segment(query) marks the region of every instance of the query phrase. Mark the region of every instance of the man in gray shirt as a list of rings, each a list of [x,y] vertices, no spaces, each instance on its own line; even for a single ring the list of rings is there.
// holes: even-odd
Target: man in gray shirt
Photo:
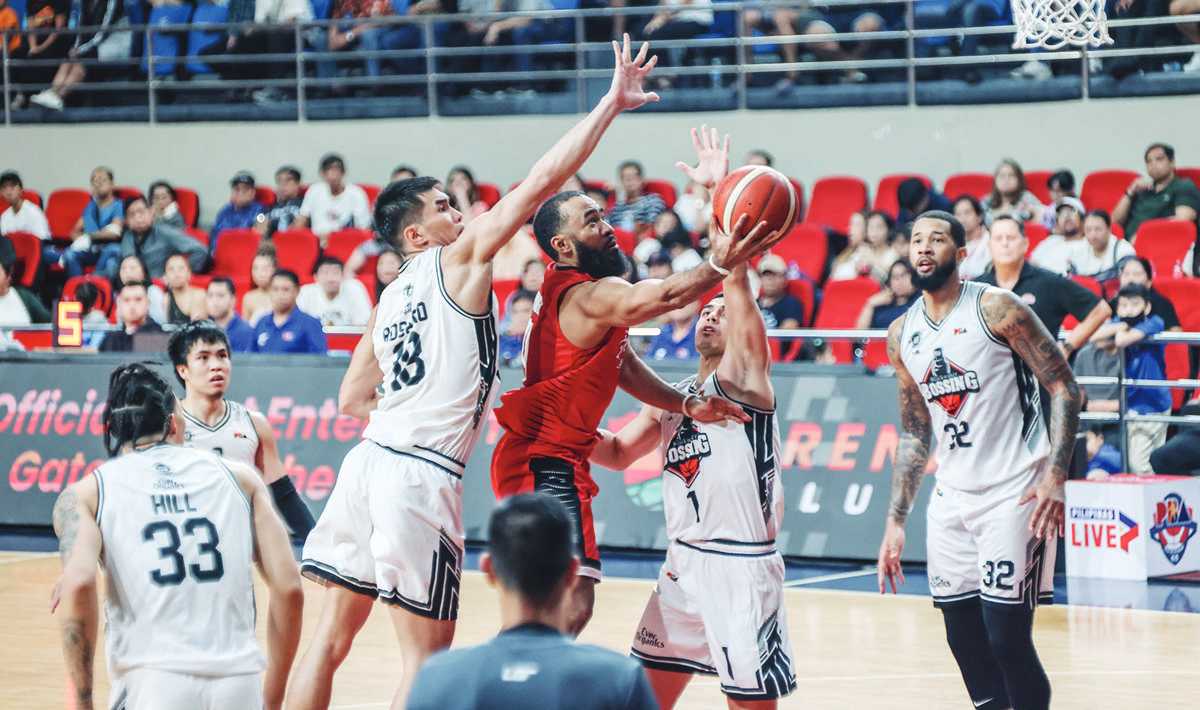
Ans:
[[[133,254],[140,256],[145,264],[149,278],[162,278],[168,258],[177,253],[186,255],[193,274],[206,270],[208,256],[206,247],[185,232],[164,222],[154,223],[154,214],[143,197],[130,198],[125,207],[125,231],[120,243],[121,260]]]
[[[409,710],[448,710],[529,708],[587,710],[657,710],[658,706],[642,668],[630,659],[598,647],[576,643],[563,632],[579,561],[573,556],[572,527],[565,507],[556,499],[543,493],[517,495],[501,502],[489,521],[488,550],[481,560],[481,569],[499,593],[502,629],[497,638],[477,647],[443,652],[431,658],[417,676],[407,703]]]

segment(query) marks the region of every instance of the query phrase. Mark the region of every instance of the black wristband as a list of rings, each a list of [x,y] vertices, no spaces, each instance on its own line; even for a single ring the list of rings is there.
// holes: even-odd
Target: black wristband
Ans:
[[[315,521],[311,513],[297,492],[289,476],[285,475],[269,485],[272,497],[278,510],[294,536],[303,541],[315,525]]]

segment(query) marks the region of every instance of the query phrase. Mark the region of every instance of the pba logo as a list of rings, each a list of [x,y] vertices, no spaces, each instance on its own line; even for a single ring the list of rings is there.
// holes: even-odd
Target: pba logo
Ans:
[[[1187,506],[1179,493],[1169,493],[1164,499],[1156,504],[1154,524],[1150,531],[1150,536],[1159,543],[1165,556],[1172,565],[1178,564],[1186,552],[1188,542],[1196,534],[1197,524],[1193,518],[1193,510]]]
[[[665,461],[667,471],[679,477],[689,488],[699,473],[701,460],[711,454],[711,448],[708,436],[699,430],[691,418],[684,418],[671,441],[666,452]]]
[[[933,355],[933,359],[919,386],[927,401],[936,403],[951,417],[956,417],[964,405],[969,394],[980,390],[979,380],[976,372],[967,370],[946,359],[941,348],[935,348]]]

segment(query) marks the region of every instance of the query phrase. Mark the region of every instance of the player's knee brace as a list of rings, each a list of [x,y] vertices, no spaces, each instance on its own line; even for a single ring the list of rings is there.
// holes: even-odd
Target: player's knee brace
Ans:
[[[970,697],[976,708],[983,710],[1007,710],[1011,707],[1005,686],[1003,674],[989,647],[987,629],[984,623],[980,600],[976,598],[947,603],[942,607],[948,644],[958,664]]]
[[[1034,648],[1032,637],[1033,610],[984,603],[982,614],[991,651],[1003,671],[1006,686],[1013,710],[1046,710],[1049,706],[1051,691],[1049,681]]]

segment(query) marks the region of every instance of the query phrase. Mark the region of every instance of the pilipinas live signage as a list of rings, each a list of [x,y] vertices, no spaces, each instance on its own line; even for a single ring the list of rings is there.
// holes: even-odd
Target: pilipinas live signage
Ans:
[[[845,368],[795,365],[780,368],[773,374],[781,438],[779,456],[787,506],[779,545],[786,554],[819,557],[875,559],[889,499],[892,464],[898,439],[895,382]],[[0,488],[0,524],[47,526],[55,497],[68,484],[91,472],[105,460],[100,438],[108,375],[122,357],[100,355],[37,355],[0,360],[0,466],[5,478]],[[264,414],[275,431],[286,470],[315,513],[320,513],[335,483],[342,458],[360,439],[363,422],[337,413],[336,395],[346,360],[310,357],[282,358],[250,356],[235,360],[231,397]],[[606,546],[663,549],[667,543],[662,510],[662,459],[656,451],[620,473],[596,468],[592,473],[602,492],[593,504],[599,542]],[[489,472],[492,451],[502,432],[493,415],[464,476],[464,522],[468,539],[482,540],[493,501]],[[930,486],[926,485],[910,520],[906,559],[924,560],[924,510]],[[640,404],[619,391],[602,425],[617,431],[635,417]],[[685,363],[655,366],[663,378],[674,382],[695,372]],[[512,389],[521,380],[519,371],[503,370],[502,388]]]

